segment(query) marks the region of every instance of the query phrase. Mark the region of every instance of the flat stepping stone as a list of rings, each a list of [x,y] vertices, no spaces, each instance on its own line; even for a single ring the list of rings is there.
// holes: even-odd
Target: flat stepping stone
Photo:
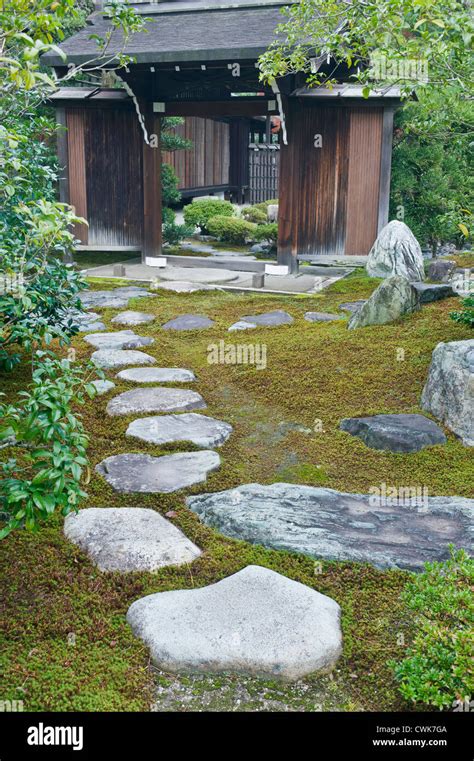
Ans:
[[[185,281],[193,283],[198,283],[213,284],[229,282],[237,279],[240,274],[236,271],[226,270],[221,268],[199,267],[167,267],[160,271],[159,275],[160,279],[167,281]]]
[[[150,355],[140,351],[129,350],[105,349],[101,349],[94,352],[91,356],[91,361],[99,367],[106,369],[110,369],[126,365],[146,365],[156,363],[156,359]]]
[[[199,589],[171,591],[149,595],[134,602],[128,610],[127,619],[134,633],[149,647],[153,662],[166,672],[201,672],[212,673],[231,672],[259,676],[295,680],[315,671],[330,671],[342,653],[342,637],[340,625],[340,607],[333,599],[271,570],[258,566],[248,566],[237,573],[214,584]]]
[[[254,327],[270,327],[293,323],[293,318],[286,312],[282,310],[275,310],[257,315],[245,316],[239,319],[239,323],[244,323],[247,325]],[[231,328],[235,328],[236,322]]]
[[[330,313],[318,312],[306,312],[304,315],[304,319],[310,322],[320,322],[339,321],[344,318],[339,315],[334,314]]]
[[[412,285],[418,294],[419,298],[421,304],[429,303],[446,298],[452,297],[457,295],[450,284],[434,284],[418,282],[413,282]]]
[[[113,398],[107,405],[107,411],[109,415],[128,415],[133,413],[166,412],[186,411],[196,409],[202,409],[206,407],[206,403],[199,393],[185,389],[161,387],[155,388],[139,388],[124,392]]]
[[[154,339],[150,337],[144,337],[136,335],[132,330],[123,330],[123,331],[93,334],[89,334],[83,338],[88,343],[98,349],[133,349],[154,344]]]
[[[137,311],[128,310],[120,313],[114,317],[111,321],[114,324],[120,324],[133,326],[150,323],[155,319],[155,315],[148,313]]]
[[[343,303],[339,305],[339,309],[353,313],[357,312],[366,302],[368,300],[358,300],[356,301]]]
[[[210,417],[194,413],[187,413],[176,415],[154,416],[136,420],[131,423],[125,434],[150,443],[161,444],[183,441],[188,441],[204,448],[209,448],[222,445],[229,437],[233,429],[230,424]]]
[[[114,490],[121,493],[170,493],[206,481],[208,473],[218,469],[220,465],[220,457],[216,452],[208,450],[197,452],[190,452],[180,453],[158,457],[142,454],[125,454],[108,457],[95,467],[96,472],[103,476]]]
[[[183,382],[192,382],[196,380],[195,374],[189,370],[181,368],[129,368],[119,372],[116,377],[125,380],[140,383]]]
[[[228,329],[229,332],[243,330],[256,329],[258,325],[246,322],[244,320],[240,320],[235,323],[231,325]]]
[[[447,439],[443,431],[434,421],[420,414],[381,414],[376,416],[343,419],[340,424],[340,429],[360,438],[367,446],[374,449],[402,453],[416,452],[427,447],[446,443]]]
[[[73,308],[64,311],[60,320],[60,324],[62,328],[68,328],[68,323],[72,323],[78,330],[78,332],[92,332],[104,330],[106,329],[105,323],[101,322],[99,314],[92,312],[86,312]]]
[[[190,314],[185,314],[169,321],[161,327],[165,330],[188,330],[205,329],[214,325],[214,322],[206,316]]]
[[[187,281],[170,281],[168,282],[160,282],[153,285],[153,289],[162,289],[179,293],[192,293],[205,290],[215,290],[215,286],[203,283],[194,283]]]
[[[368,495],[345,493],[325,488],[279,483],[270,485],[249,484],[218,493],[188,497],[186,503],[205,523],[227,536],[274,549],[298,552],[320,559],[368,562],[379,568],[399,568],[422,571],[424,562],[446,560],[449,556],[449,543],[470,551],[472,543],[471,531],[474,512],[474,500],[460,497],[428,497],[405,487],[393,495],[390,487],[375,489]]]
[[[168,566],[177,566],[194,561],[201,553],[200,549],[189,540],[178,528],[152,509],[132,507],[122,508],[88,508],[66,517],[64,527],[64,533],[69,540],[84,550],[101,571],[151,571]]]
[[[86,291],[79,292],[79,297],[84,308],[122,308],[127,306],[131,298],[153,297],[157,294],[151,294],[147,289],[136,286],[129,286],[125,287],[121,287],[110,290]]]
[[[91,383],[96,389],[98,395],[101,396],[107,393],[111,390],[117,386],[114,382],[107,380],[96,380]]]

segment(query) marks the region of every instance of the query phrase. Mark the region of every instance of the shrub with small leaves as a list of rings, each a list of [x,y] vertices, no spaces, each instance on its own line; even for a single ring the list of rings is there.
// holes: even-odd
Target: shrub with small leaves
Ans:
[[[474,560],[463,550],[456,551],[451,546],[451,557],[448,561],[427,563],[424,572],[417,575],[406,586],[402,598],[414,616],[415,636],[405,659],[399,663],[391,662],[396,678],[400,683],[400,690],[405,699],[413,702],[434,706],[440,709],[452,707],[456,701],[463,701],[474,694],[474,641],[473,637],[474,617],[474,601],[472,593],[474,582]]]
[[[242,208],[242,217],[248,221],[253,223],[260,224],[267,224],[268,220],[267,212],[256,206],[251,206]]]
[[[462,307],[460,311],[455,311],[450,313],[450,317],[457,322],[467,325],[472,328],[474,327],[474,295],[469,295],[461,300],[461,307]]]
[[[259,225],[255,231],[255,240],[259,242],[269,242],[272,246],[276,246],[278,237],[278,223],[269,223],[264,225]]]
[[[223,217],[232,217],[235,213],[234,207],[230,202],[218,199],[214,200],[208,199],[196,200],[192,203],[184,207],[184,215],[185,223],[192,227],[199,227],[203,234],[208,234],[209,231],[207,223],[209,219],[216,216]]]
[[[216,216],[209,219],[207,223],[209,233],[220,241],[237,245],[245,245],[246,243],[255,239],[255,232],[258,226],[241,218],[234,217]]]

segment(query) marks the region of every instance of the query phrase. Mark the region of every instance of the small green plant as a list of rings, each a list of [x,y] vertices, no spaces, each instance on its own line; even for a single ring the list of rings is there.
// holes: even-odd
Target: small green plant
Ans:
[[[246,220],[253,223],[260,224],[266,224],[268,221],[267,212],[256,206],[250,206],[242,208],[242,217]]]
[[[215,237],[220,241],[237,245],[245,245],[247,242],[255,240],[256,225],[241,218],[222,216],[214,216],[208,220],[207,226],[210,234]]]
[[[163,242],[171,246],[176,246],[185,238],[191,235],[193,231],[191,227],[185,224],[181,225],[177,225],[175,221],[176,215],[174,211],[168,207],[163,207],[162,213],[163,223],[162,227],[163,237]]]
[[[255,232],[255,240],[259,242],[269,242],[272,246],[276,246],[278,238],[278,223],[269,223],[264,225],[258,225],[258,226]]]
[[[474,295],[469,295],[461,300],[461,305],[462,309],[459,311],[455,311],[450,313],[450,317],[457,322],[467,325],[472,328],[474,327]]]
[[[210,218],[218,216],[223,217],[230,217],[234,216],[235,211],[233,206],[230,202],[218,199],[214,200],[206,199],[201,200],[197,199],[192,203],[184,207],[184,218],[187,225],[194,227],[199,227],[203,234],[209,234],[207,223]]]
[[[0,404],[0,418],[2,422],[0,433],[0,447],[12,453],[11,457],[0,464],[0,517],[6,524],[0,531],[0,539],[5,538],[13,529],[24,528],[34,531],[58,509],[65,515],[76,509],[81,499],[87,496],[81,487],[83,472],[88,466],[86,451],[88,440],[79,417],[73,412],[73,405],[84,404],[86,397],[93,397],[97,391],[90,381],[99,374],[96,368],[84,368],[67,359],[58,359],[51,352],[37,351],[34,356],[33,381],[29,390],[20,392],[21,402],[16,405]]]
[[[474,605],[472,591],[474,580],[474,560],[463,550],[456,551],[451,547],[451,557],[448,561],[427,563],[424,572],[416,576],[407,585],[402,595],[403,600],[414,615],[415,636],[405,659],[399,663],[391,662],[396,678],[400,683],[400,691],[406,700],[434,706],[440,709],[451,707],[456,700],[463,700],[474,693],[473,647]]]

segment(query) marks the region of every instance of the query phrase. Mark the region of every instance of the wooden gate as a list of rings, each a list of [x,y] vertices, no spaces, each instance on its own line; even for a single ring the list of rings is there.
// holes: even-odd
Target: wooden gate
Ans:
[[[249,148],[249,201],[251,205],[272,199],[277,199],[279,192],[279,179],[280,147],[278,144],[268,143],[250,143]]]

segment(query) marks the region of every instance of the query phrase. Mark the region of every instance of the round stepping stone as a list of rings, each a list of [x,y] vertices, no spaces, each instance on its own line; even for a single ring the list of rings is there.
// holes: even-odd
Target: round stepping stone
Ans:
[[[201,553],[200,549],[189,540],[178,528],[152,509],[132,507],[122,508],[91,508],[82,510],[65,518],[64,531],[67,538],[86,552],[101,571],[151,571],[170,565],[180,565],[193,562]]]
[[[192,293],[205,290],[215,290],[215,287],[211,285],[203,283],[200,284],[187,281],[172,281],[168,282],[155,283],[152,288],[156,289],[163,289],[179,293]]]
[[[368,447],[379,450],[408,453],[419,451],[423,448],[440,444],[445,444],[447,440],[445,434],[435,422],[425,416],[417,414],[383,414],[367,417],[342,419],[340,429],[360,438]]]
[[[330,313],[318,312],[306,312],[304,315],[304,319],[310,322],[320,322],[339,321],[343,319],[341,316]]]
[[[136,335],[132,330],[123,330],[123,331],[105,333],[89,334],[83,338],[86,342],[98,349],[133,349],[153,344],[155,339],[149,337],[144,337]]]
[[[133,311],[129,310],[129,311],[120,312],[119,314],[114,317],[111,321],[114,324],[120,324],[134,326],[148,323],[152,322],[155,318],[153,314],[137,311]]]
[[[161,387],[155,388],[139,388],[124,392],[111,400],[107,406],[108,415],[128,415],[133,413],[156,412],[169,412],[184,411],[196,409],[202,409],[207,406],[201,395],[197,392],[185,389]]]
[[[236,574],[203,588],[156,593],[135,601],[128,610],[127,619],[134,633],[149,647],[153,662],[166,672],[235,672],[244,674],[294,680],[316,671],[330,671],[342,653],[342,637],[340,625],[340,607],[333,599],[271,570],[258,566],[248,566]]]
[[[339,309],[353,313],[357,312],[366,302],[368,300],[356,300],[358,301],[348,302],[339,305]]]
[[[212,284],[229,282],[237,279],[240,274],[236,271],[227,270],[219,268],[193,267],[167,267],[160,271],[160,279],[167,281],[185,281],[193,283],[199,283]]]
[[[96,466],[95,470],[106,479],[115,491],[122,493],[169,493],[206,481],[208,473],[219,468],[221,459],[217,453],[209,450],[205,450],[200,452],[180,453],[158,457],[142,454],[125,454],[108,457]]]
[[[91,354],[91,361],[99,367],[106,369],[111,369],[126,365],[146,365],[156,363],[156,359],[150,355],[140,351],[128,350],[106,349],[101,349]]]
[[[345,561],[366,562],[380,568],[401,568],[421,571],[425,562],[446,560],[449,556],[449,543],[470,551],[472,546],[472,522],[474,514],[474,500],[460,497],[428,497],[416,488],[403,487],[394,494],[392,488],[382,485],[368,495],[345,493],[325,488],[279,483],[270,485],[249,484],[215,494],[203,494],[186,499],[187,504],[205,523],[229,537],[276,549],[302,553],[318,559]]]
[[[190,314],[185,314],[169,321],[162,326],[163,329],[168,330],[192,330],[209,328],[214,325],[214,322],[206,316]]]
[[[162,444],[180,441],[188,441],[205,448],[220,446],[225,442],[232,432],[232,426],[220,420],[194,413],[176,415],[154,416],[132,421],[125,434],[147,442],[157,444]]]
[[[191,382],[196,380],[195,374],[189,370],[181,368],[129,368],[119,372],[116,377],[121,379],[140,383],[183,382]]]
[[[109,391],[115,388],[116,384],[111,381],[107,380],[96,380],[92,381],[92,385],[96,388],[97,394],[100,396],[105,394]]]
[[[239,322],[255,326],[270,327],[293,323],[293,318],[286,312],[282,310],[275,310],[257,315],[245,316],[240,318]]]

